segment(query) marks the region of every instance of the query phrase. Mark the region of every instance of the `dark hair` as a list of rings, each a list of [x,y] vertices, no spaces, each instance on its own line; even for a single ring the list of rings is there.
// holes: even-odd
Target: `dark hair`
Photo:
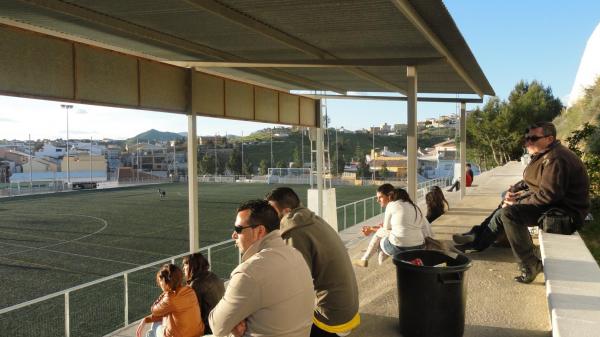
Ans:
[[[381,185],[377,188],[377,192],[387,195],[390,195],[394,190],[395,189],[394,186],[388,183],[386,183]]]
[[[170,291],[174,291],[178,289],[181,285],[182,280],[183,278],[183,274],[180,268],[174,264],[164,264],[156,274],[156,282],[160,287],[160,281],[161,279],[165,282],[168,287]]]
[[[526,133],[527,133],[532,129],[542,128],[544,137],[545,136],[553,136],[555,139],[557,134],[556,128],[554,124],[550,122],[540,121],[541,122],[536,122],[528,126],[528,127],[525,132]]]
[[[430,191],[435,197],[435,198],[440,204],[445,203],[448,209],[450,208],[447,200],[444,195],[442,189],[438,186],[436,185],[431,187]]]
[[[294,190],[288,187],[279,187],[274,189],[270,192],[266,194],[265,199],[268,201],[273,201],[277,203],[278,207],[294,209],[300,207],[300,200],[298,196],[294,191]]]
[[[267,201],[263,200],[255,199],[257,200],[251,200],[244,203],[238,207],[237,212],[240,212],[246,210],[250,210],[250,214],[248,222],[250,226],[255,227],[261,225],[263,225],[268,232],[279,229],[280,227],[280,221],[278,215],[275,210]]]
[[[186,280],[188,283],[192,280],[204,274],[208,273],[210,266],[208,261],[202,254],[198,252],[199,253],[194,253],[183,257],[183,265],[188,264],[188,274],[184,276],[186,276]]]
[[[471,164],[469,163],[466,164],[467,167],[471,167]]]
[[[419,207],[411,200],[410,196],[407,191],[401,188],[397,188],[395,189],[394,189],[390,196],[390,197],[392,201],[396,201],[401,200],[399,201],[407,202],[413,206],[415,210],[416,213],[420,213],[422,217],[422,213]],[[415,221],[417,218],[417,214],[415,214]]]

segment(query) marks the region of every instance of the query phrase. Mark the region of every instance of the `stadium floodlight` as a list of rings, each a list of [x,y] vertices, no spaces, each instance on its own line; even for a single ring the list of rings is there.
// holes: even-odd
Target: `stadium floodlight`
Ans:
[[[69,109],[73,109],[73,105],[67,104],[61,104],[61,108],[65,109],[66,111],[66,147],[67,155],[66,153],[67,159],[67,183],[70,184],[70,168],[69,147]]]

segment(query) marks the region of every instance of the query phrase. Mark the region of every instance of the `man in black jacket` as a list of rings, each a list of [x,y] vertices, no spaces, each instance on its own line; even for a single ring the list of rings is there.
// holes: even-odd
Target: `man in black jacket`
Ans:
[[[556,140],[556,130],[554,124],[547,122],[539,122],[530,126],[525,137],[525,143],[527,150],[531,155],[531,161],[524,171],[522,180],[508,190],[500,207],[487,219],[489,223],[475,228],[466,235],[453,237],[454,241],[461,243],[473,241],[467,244],[477,250],[482,250],[488,247],[503,229],[521,268],[521,275],[515,277],[515,281],[526,283],[532,282],[542,269],[541,262],[534,252],[534,246],[528,231],[528,226],[536,226],[540,217],[551,208],[559,208],[567,212],[575,224],[581,224],[589,210],[590,205],[589,194],[589,179],[585,168],[580,158]]]

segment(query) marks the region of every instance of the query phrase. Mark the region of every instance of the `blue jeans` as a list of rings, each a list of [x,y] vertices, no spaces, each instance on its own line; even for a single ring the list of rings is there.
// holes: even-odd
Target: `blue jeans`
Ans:
[[[388,237],[386,237],[382,239],[380,247],[385,254],[389,256],[394,256],[394,255],[404,251],[416,249],[422,249],[424,248],[424,244],[408,247],[401,247],[393,245],[389,240]]]

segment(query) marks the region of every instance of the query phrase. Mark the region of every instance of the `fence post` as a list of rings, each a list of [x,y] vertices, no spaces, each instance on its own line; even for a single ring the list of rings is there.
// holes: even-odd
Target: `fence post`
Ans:
[[[129,305],[128,300],[128,275],[126,272],[124,275],[124,325],[125,327],[129,325],[128,318]]]
[[[343,206],[344,212],[344,229],[348,228],[347,227],[347,222],[346,207],[347,209],[346,205]]]
[[[357,202],[356,204],[356,202],[353,203],[354,209],[354,225],[358,224],[357,223],[356,207]]]
[[[65,300],[64,307],[65,313],[64,311],[65,317],[64,319],[65,323],[65,337],[70,337],[70,327],[69,300],[69,292],[66,292],[65,295]]]
[[[375,214],[375,201],[374,197],[371,197],[372,205],[372,215],[374,218]]]
[[[363,222],[366,221],[366,199],[363,199]]]

